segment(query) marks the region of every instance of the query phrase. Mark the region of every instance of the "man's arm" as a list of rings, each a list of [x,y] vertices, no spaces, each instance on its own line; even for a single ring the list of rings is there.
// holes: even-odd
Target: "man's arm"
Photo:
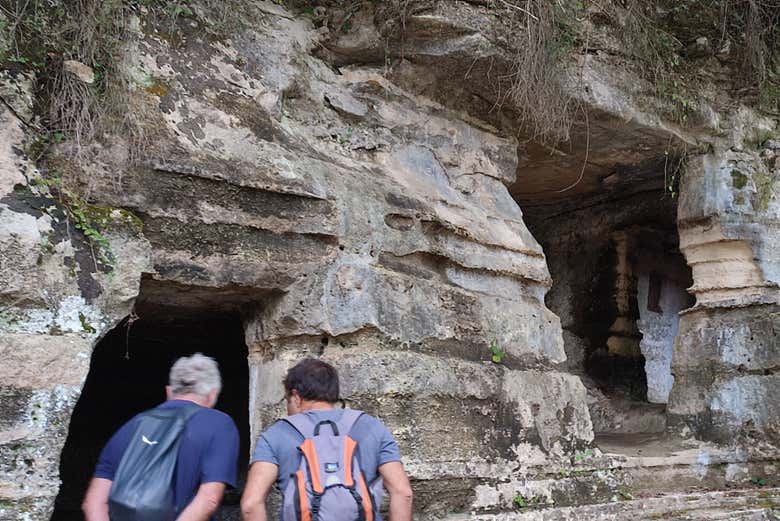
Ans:
[[[83,502],[81,506],[87,521],[109,521],[109,517],[108,500],[112,482],[111,480],[103,478],[93,478],[90,483]]]
[[[215,513],[222,500],[226,485],[221,482],[210,482],[201,484],[194,498],[178,517],[176,521],[208,521],[211,516]]]
[[[269,462],[257,461],[250,466],[246,485],[241,500],[241,508],[244,521],[267,521],[266,500],[278,476],[278,466]]]
[[[378,470],[383,479],[384,485],[387,490],[390,497],[389,517],[389,521],[411,521],[412,517],[412,502],[413,494],[409,481],[400,461],[393,461],[381,465]]]
[[[200,485],[193,499],[177,517],[177,521],[207,521],[216,511],[222,501],[226,486],[236,486],[237,463],[239,448],[239,433],[232,419],[226,415],[220,413],[211,415],[210,421],[211,435],[208,446],[201,454],[201,461],[199,479]]]

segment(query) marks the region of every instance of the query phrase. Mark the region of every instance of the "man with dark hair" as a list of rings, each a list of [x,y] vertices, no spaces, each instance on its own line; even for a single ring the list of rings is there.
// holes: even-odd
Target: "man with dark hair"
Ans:
[[[283,381],[287,396],[294,390],[302,399],[335,403],[339,398],[339,382],[337,370],[329,364],[313,358],[306,358],[289,370]]]
[[[339,382],[337,369],[323,361],[307,357],[290,369],[283,381],[288,417],[273,424],[260,436],[253,454],[247,482],[241,504],[245,521],[267,521],[266,500],[274,484],[284,495],[281,519],[317,519],[330,521],[330,516],[341,521],[354,521],[344,515],[328,514],[324,499],[333,488],[345,488],[357,499],[359,514],[355,519],[382,521],[378,509],[381,502],[381,483],[390,495],[389,521],[410,521],[412,517],[412,490],[401,462],[399,449],[392,435],[381,421],[359,411],[334,407],[339,398]],[[340,447],[332,454],[343,454],[340,443],[345,439],[348,447],[355,447],[354,465],[360,467],[354,473],[340,474],[340,466],[352,467],[352,458],[345,462],[337,461],[338,457],[326,456],[328,446]],[[315,450],[313,459],[307,447],[317,447],[321,450],[318,464]],[[321,476],[326,485],[317,490]],[[328,436],[327,440],[313,440]],[[362,499],[365,512],[360,509]]]

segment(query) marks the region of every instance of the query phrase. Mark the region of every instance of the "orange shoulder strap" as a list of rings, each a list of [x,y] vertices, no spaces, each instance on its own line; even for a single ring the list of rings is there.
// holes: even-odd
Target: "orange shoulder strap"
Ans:
[[[312,439],[307,438],[299,447],[307,462],[312,484],[313,490],[315,493],[319,494],[323,493],[323,488],[321,482],[319,469],[320,467],[316,450]]]

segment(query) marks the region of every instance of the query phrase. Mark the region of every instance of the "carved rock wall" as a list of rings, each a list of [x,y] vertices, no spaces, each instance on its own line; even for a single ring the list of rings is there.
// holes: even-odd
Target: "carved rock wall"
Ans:
[[[88,369],[90,346],[131,309],[143,278],[142,300],[162,305],[240,309],[245,321],[250,367],[252,437],[281,414],[280,374],[304,355],[324,356],[342,370],[345,402],[381,416],[398,438],[408,467],[420,490],[419,510],[430,513],[471,508],[475,483],[499,479],[514,467],[518,458],[534,465],[561,458],[593,440],[584,387],[577,378],[552,369],[565,359],[559,321],[542,302],[551,283],[543,252],[524,225],[521,211],[506,188],[515,178],[517,142],[501,132],[397,87],[372,66],[338,73],[310,54],[319,37],[308,21],[269,3],[252,12],[257,24],[226,42],[208,43],[194,20],[180,20],[181,39],[174,46],[152,18],[139,20],[137,40],[130,43],[130,74],[137,82],[133,95],[154,126],[154,138],[137,164],[125,163],[121,138],[90,147],[90,168],[72,173],[92,204],[108,209],[118,221],[130,214],[138,226],[106,226],[115,266],[101,270],[80,230],[72,228],[49,238],[52,248],[41,247],[43,228],[70,225],[47,190],[5,168],[3,276],[10,282],[4,291],[3,358],[19,361],[2,382],[16,413],[4,411],[3,448],[18,452],[2,475],[2,518],[45,516],[57,491],[57,459],[67,431],[67,419]],[[10,161],[22,154],[25,133],[11,129],[17,147],[4,155]],[[61,359],[69,359],[39,381],[25,376]],[[491,344],[505,353],[501,365],[491,362]],[[436,499],[444,483],[450,500]],[[32,412],[41,407],[51,427]]]
[[[436,519],[452,513],[510,511],[519,493],[566,505],[610,499],[620,487],[622,460],[606,458],[569,470],[592,455],[593,427],[581,375],[584,332],[577,329],[578,295],[588,290],[577,270],[596,268],[613,230],[639,226],[648,215],[674,227],[673,205],[642,197],[660,182],[658,160],[669,143],[714,142],[713,152],[693,157],[683,179],[678,217],[681,249],[692,268],[697,305],[682,316],[672,369],[675,378],[668,407],[673,419],[697,435],[723,440],[738,432],[776,441],[778,227],[776,146],[770,141],[753,151],[739,144],[752,127],[775,128],[749,114],[714,116],[690,130],[662,119],[645,83],[625,72],[617,52],[594,34],[594,51],[572,57],[580,82],[576,93],[593,118],[575,124],[569,149],[554,150],[519,140],[512,107],[500,110],[494,77],[512,70],[501,18],[479,2],[442,1],[407,17],[405,41],[385,32],[387,20],[373,3],[353,14],[355,31],[331,33],[315,29],[311,19],[270,2],[246,3],[248,26],[227,38],[213,38],[198,17],[179,17],[174,28],[148,14],[134,20],[135,38],[127,43],[133,101],[151,137],[138,160],[131,164],[124,136],[107,136],[85,148],[89,157],[68,178],[101,214],[101,231],[108,241],[113,264],[103,263],[30,162],[32,78],[3,75],[0,144],[0,355],[7,363],[0,370],[0,519],[45,519],[57,490],[59,456],[95,343],[141,301],[161,309],[173,307],[241,313],[249,352],[251,436],[282,414],[281,379],[287,367],[305,355],[323,356],[341,370],[345,403],[381,416],[398,438],[416,490],[419,514]],[[560,194],[535,205],[585,172],[571,199],[601,205],[603,212],[576,209]],[[534,211],[534,229],[545,248],[530,234],[517,201]],[[491,346],[502,352],[501,363],[491,362]],[[54,152],[66,162],[67,143]],[[743,136],[724,146],[722,135]]]
[[[679,219],[681,248],[693,270],[694,284],[691,290],[697,298],[696,306],[682,316],[673,364],[676,381],[670,400],[670,413],[699,436],[725,442],[748,438],[776,442],[778,433],[776,403],[771,397],[776,390],[780,339],[777,306],[780,296],[778,289],[778,244],[780,240],[780,208],[777,197],[780,175],[776,158],[780,150],[780,144],[771,140],[757,143],[749,138],[762,128],[760,122],[743,130],[744,141],[732,143],[730,148],[703,156],[687,168],[683,182]]]
[[[137,235],[127,213],[118,211],[105,216],[113,225],[105,235],[118,258],[122,259],[110,275],[98,269],[85,237],[68,222],[57,199],[31,190],[31,182],[40,174],[26,153],[33,139],[30,132],[34,79],[27,75],[3,73],[1,84],[4,104],[0,106],[2,141],[0,148],[0,355],[3,359],[0,380],[0,519],[47,519],[59,486],[59,455],[67,434],[70,414],[78,398],[89,367],[91,349],[98,335],[129,312],[138,290],[140,272],[148,267],[148,243]]]

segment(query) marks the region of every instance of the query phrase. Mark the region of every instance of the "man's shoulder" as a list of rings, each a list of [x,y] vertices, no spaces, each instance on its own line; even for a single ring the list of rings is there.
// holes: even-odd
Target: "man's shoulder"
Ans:
[[[293,426],[283,419],[278,419],[262,431],[258,442],[253,453],[253,460],[269,461],[277,464],[286,457],[296,453],[297,448],[304,439]]]
[[[133,433],[136,429],[146,413],[154,409],[150,409],[136,414],[131,418],[124,423],[116,432],[115,430],[114,436],[122,439],[129,438]]]
[[[221,436],[238,436],[238,430],[234,421],[230,416],[223,412],[218,410],[208,408],[204,408],[195,413],[188,423],[188,429],[200,436],[210,436],[214,434]]]
[[[235,427],[235,423],[231,416],[220,410],[204,407],[193,416],[200,421],[212,424],[216,427],[221,427],[229,425]]]
[[[261,435],[270,442],[278,439],[298,444],[300,435],[295,427],[287,419],[283,418],[275,421],[264,430]],[[352,427],[352,432],[383,432],[388,429],[381,420],[367,413],[363,412]]]
[[[281,437],[290,437],[291,434],[297,434],[298,432],[292,424],[285,419],[281,418],[276,420],[263,431],[261,435],[267,439],[275,439]]]
[[[387,428],[385,424],[378,418],[367,413],[363,412],[356,422],[355,427],[358,427],[362,429],[367,428],[373,430],[386,430]]]

